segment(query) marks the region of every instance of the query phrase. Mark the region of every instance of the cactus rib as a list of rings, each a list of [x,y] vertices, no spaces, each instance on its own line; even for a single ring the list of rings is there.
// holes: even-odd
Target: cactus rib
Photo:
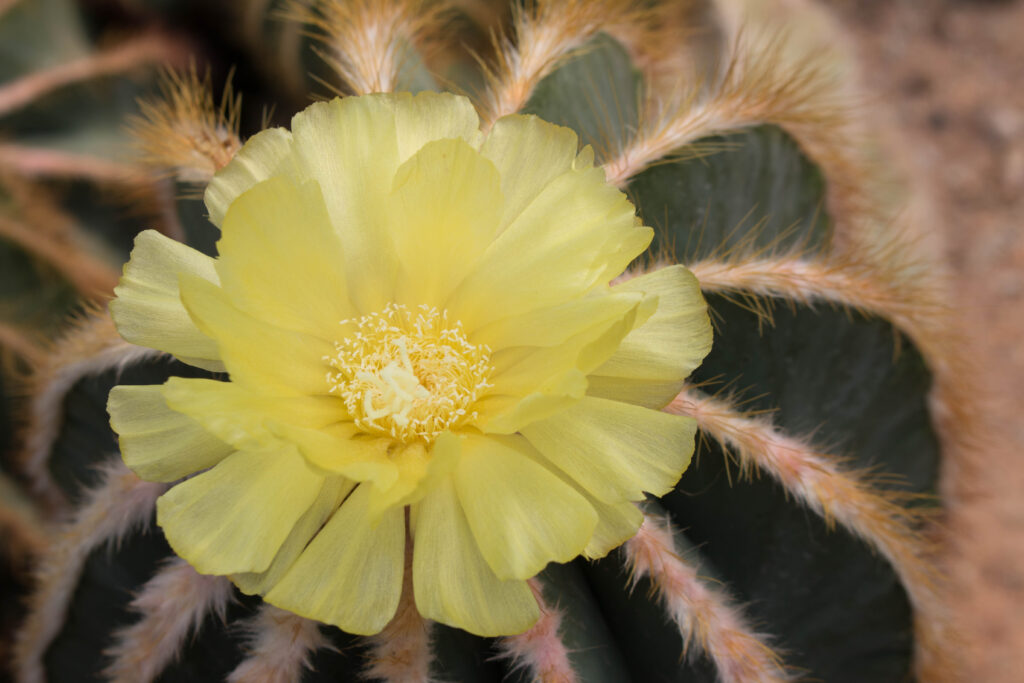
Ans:
[[[116,75],[136,70],[147,65],[175,61],[183,51],[183,46],[158,33],[148,33],[126,41],[113,47],[43,70],[33,72],[0,88],[0,117],[30,104],[49,93],[67,85],[106,76]]]
[[[394,91],[400,74],[414,48],[423,56],[428,56],[443,24],[444,3],[428,3],[423,0],[391,0],[387,2],[330,0],[311,5],[300,0],[291,2],[291,17],[301,24],[307,24],[316,31],[315,36],[327,49],[318,53],[355,95]]]
[[[747,415],[726,400],[708,396],[692,388],[686,388],[667,406],[666,411],[695,418],[700,430],[720,443],[738,458],[742,472],[751,474],[755,469],[765,471],[796,498],[831,524],[837,522],[870,545],[893,566],[917,611],[929,617],[917,620],[920,627],[941,628],[942,619],[935,587],[938,580],[937,568],[933,563],[933,550],[918,528],[928,513],[902,504],[908,496],[875,487],[863,473],[843,469],[835,457],[818,452],[804,439],[781,433],[767,418]],[[922,650],[935,643],[922,636],[920,644]]]
[[[228,602],[232,596],[233,586],[225,577],[199,575],[186,561],[174,557],[155,573],[131,602],[131,609],[141,615],[139,620],[113,634],[113,643],[105,652],[112,660],[105,673],[111,683],[150,683],[156,679],[169,663],[176,659],[188,638],[197,634],[207,614],[214,614],[224,621]]]
[[[246,625],[250,635],[248,656],[227,676],[227,683],[291,683],[301,678],[303,670],[309,668],[311,654],[322,647],[329,647],[328,641],[321,632],[317,623],[268,604],[263,604],[257,613]]]
[[[510,660],[513,665],[513,670],[522,670],[528,673],[532,680],[548,683],[576,683],[577,677],[570,661],[568,651],[560,636],[559,631],[562,619],[562,613],[557,607],[547,604],[543,597],[541,581],[535,578],[530,581],[530,587],[540,606],[541,615],[536,624],[524,633],[499,639],[496,645],[501,657]]]
[[[46,650],[62,628],[67,608],[89,554],[95,549],[117,543],[134,529],[144,526],[150,519],[156,500],[166,489],[165,485],[142,481],[116,457],[106,461],[101,484],[90,492],[87,500],[64,531],[57,536],[51,548],[42,558],[36,570],[36,587],[30,598],[29,613],[19,632],[14,651],[14,668],[19,674],[18,683],[43,683],[47,680],[43,660]]]
[[[549,0],[535,2],[526,7],[514,6],[511,34],[499,37],[496,46],[497,59],[494,64],[484,67],[488,86],[477,105],[485,131],[499,118],[519,111],[525,107],[537,85],[567,57],[583,45],[609,24],[641,24],[646,11],[640,3],[627,0],[603,0],[597,1],[577,0],[554,2]]]
[[[678,627],[683,640],[683,651],[686,655],[694,642],[714,661],[721,683],[783,683],[791,679],[779,655],[770,648],[764,636],[753,631],[740,611],[722,594],[700,580],[696,569],[676,553],[673,524],[668,519],[645,513],[644,522],[636,535],[625,544],[623,548],[634,587],[641,578],[647,576],[670,617]]]
[[[48,461],[63,418],[63,405],[66,394],[82,378],[160,355],[160,352],[127,343],[118,335],[108,314],[104,313],[84,319],[55,344],[43,365],[33,368],[29,383],[29,397],[24,442],[20,455],[20,468],[34,488],[51,506],[60,507],[64,504],[64,495],[52,480],[48,467]]]

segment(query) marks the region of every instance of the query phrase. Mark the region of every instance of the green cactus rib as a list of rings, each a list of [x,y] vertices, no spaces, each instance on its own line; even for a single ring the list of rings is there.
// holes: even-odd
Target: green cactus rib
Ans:
[[[714,349],[670,411],[708,399],[737,425],[763,431],[834,466],[822,475],[877,504],[882,532],[834,512],[843,506],[798,488],[804,480],[779,474],[759,448],[731,442],[707,422],[694,462],[671,494],[646,503],[646,521],[638,536],[600,561],[550,565],[531,584],[545,606],[539,624],[523,635],[489,640],[421,619],[407,595],[396,619],[380,635],[361,639],[275,608],[240,592],[224,578],[202,576],[174,556],[153,519],[153,502],[163,486],[144,483],[122,465],[105,410],[107,393],[117,384],[158,384],[173,376],[218,377],[119,341],[103,312],[74,328],[37,367],[19,471],[71,518],[38,563],[36,588],[15,652],[18,681],[330,681],[358,679],[464,681],[782,681],[802,677],[831,681],[903,681],[914,674],[914,648],[931,648],[932,564],[920,535],[936,489],[940,446],[927,405],[933,382],[928,348],[919,348],[916,321],[919,292],[866,305],[812,274],[797,288],[757,288],[747,281],[706,290],[716,330]],[[645,223],[657,229],[656,243],[636,270],[679,260],[727,270],[740,264],[805,264],[871,281],[873,262],[838,255],[828,193],[835,183],[786,130],[745,120],[713,137],[687,141],[687,151],[621,178]],[[573,128],[610,163],[625,157],[654,111],[652,81],[630,61],[637,45],[618,43],[590,23],[563,37],[553,59],[503,72],[542,27],[561,25],[568,11],[541,1],[535,10],[514,13],[520,41],[509,40],[485,77],[449,63],[443,78],[488,87],[480,105],[491,114],[517,98],[501,97],[504,86],[525,85],[516,108]],[[176,200],[174,219],[188,243],[211,254],[217,235],[195,196]],[[123,229],[112,231],[90,196],[76,196],[66,206],[117,252],[126,250]],[[2,295],[43,287],[34,271],[0,268]],[[586,11],[636,21],[647,14],[600,1]],[[426,72],[444,60],[418,59],[403,75],[430,87]],[[79,21],[63,0],[45,0],[50,12]],[[67,298],[42,304],[57,320],[67,317]],[[909,560],[887,551],[892,539],[906,541]],[[401,13],[416,10],[415,2],[394,2]],[[353,12],[371,12],[369,3],[352,3]],[[13,18],[32,24],[39,16],[18,14]],[[427,35],[399,47],[422,47]]]

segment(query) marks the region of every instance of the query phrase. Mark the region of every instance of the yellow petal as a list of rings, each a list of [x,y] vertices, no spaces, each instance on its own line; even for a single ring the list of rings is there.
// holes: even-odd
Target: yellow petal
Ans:
[[[283,396],[328,394],[329,389],[326,379],[327,366],[323,358],[333,353],[333,346],[322,340],[297,332],[277,328],[250,316],[231,304],[223,290],[207,281],[183,273],[179,281],[182,299],[189,314],[203,332],[217,341],[219,352],[233,381],[258,392]]]
[[[113,388],[109,395],[107,407],[114,431],[118,434],[122,457],[130,469],[147,481],[170,482],[215,465],[236,449],[205,430],[196,420],[168,408],[162,395],[162,385],[121,385]]]
[[[235,383],[203,379],[191,379],[172,377],[162,386],[162,395],[172,409],[190,417],[224,441],[238,448],[251,448],[277,440],[264,424],[270,419],[301,427],[320,429],[347,419],[343,401],[333,396],[299,396],[277,397],[252,392]]]
[[[305,617],[332,624],[350,633],[365,635],[378,633],[392,617],[397,609],[404,572],[405,520],[404,509],[395,508],[382,514],[374,526],[368,519],[369,486],[363,485],[356,489],[306,548],[285,575],[264,597],[267,602]]]
[[[587,390],[586,374],[605,361],[614,351],[624,336],[653,311],[657,300],[652,297],[638,301],[622,318],[602,322],[556,346],[543,348],[515,347],[497,353],[491,358],[495,369],[489,396],[478,402],[478,426],[487,433],[510,434],[535,421],[551,416],[580,399]],[[520,402],[508,397],[522,396]]]
[[[489,322],[578,298],[597,286],[606,284],[648,246],[654,233],[649,228],[637,226],[633,206],[622,193],[604,182],[603,170],[591,168],[586,170],[569,170],[548,184],[526,208],[488,248],[473,271],[454,291],[447,307],[471,334]]]
[[[424,91],[413,95],[398,93],[387,95],[394,103],[395,124],[397,137],[398,163],[403,163],[431,141],[457,138],[463,140],[475,149],[479,149],[482,137],[479,127],[479,119],[475,109],[467,97]]]
[[[351,422],[340,423],[319,429],[309,429],[269,420],[264,425],[276,436],[296,445],[306,460],[316,467],[330,473],[343,475],[357,481],[371,481],[384,488],[394,485],[399,475],[398,469],[389,456],[395,443],[390,439],[365,435]]]
[[[319,493],[311,506],[298,520],[266,571],[257,573],[246,573],[234,574],[230,578],[244,594],[264,594],[274,586],[291,567],[312,538],[320,529],[325,521],[338,509],[342,502],[356,484],[342,477],[326,477]]]
[[[522,437],[486,437],[466,435],[462,457],[455,470],[454,479],[459,499],[480,551],[499,579],[527,579],[537,574],[550,562],[568,562],[581,553],[591,537],[597,524],[597,513],[585,498],[523,452],[532,449]]]
[[[260,132],[249,139],[226,166],[217,172],[206,188],[204,199],[211,220],[217,227],[221,225],[228,208],[237,197],[258,183],[275,176],[300,177],[295,167],[291,132],[282,128],[272,128]]]
[[[695,422],[691,419],[672,415],[629,404],[590,397],[586,397],[552,418],[531,424],[523,429],[523,433],[534,447],[549,461],[564,471],[599,500],[609,503],[643,500],[645,491],[660,497],[672,489],[690,462],[694,446]]]
[[[233,202],[223,222],[222,237],[218,244],[217,270],[223,290],[237,308],[278,327],[296,331],[333,341],[340,332],[339,322],[356,314],[348,299],[342,246],[327,216],[319,186],[311,182],[298,186],[284,178],[273,178],[257,185],[240,196]]]
[[[512,115],[501,118],[494,124],[481,148],[481,154],[492,161],[500,173],[502,181],[501,189],[505,200],[500,226],[502,230],[515,219],[549,182],[571,168],[577,153],[578,141],[576,133],[570,128],[555,125],[542,120],[535,116]]]
[[[446,477],[456,466],[461,456],[461,439],[450,432],[445,432],[438,436],[427,452],[419,444],[413,444],[403,450],[399,456],[391,458],[400,472],[397,481],[389,488],[380,488],[375,484],[372,490],[370,505],[370,514],[373,519],[384,510],[397,506],[405,506],[415,504],[425,496],[437,482]]]
[[[473,333],[471,341],[475,344],[486,344],[495,351],[514,346],[529,346],[546,347],[564,344],[573,336],[582,333],[600,323],[623,318],[644,296],[639,293],[613,294],[602,293],[530,311],[521,315],[500,319],[481,328]]]
[[[623,341],[616,352],[592,374],[606,379],[599,380],[601,396],[619,398],[615,391],[621,391],[621,399],[656,408],[664,406],[678,393],[684,379],[700,364],[711,348],[712,332],[706,305],[696,278],[684,266],[676,265],[646,274],[617,285],[613,292],[641,292],[658,297],[658,308],[649,320],[632,331]],[[631,384],[640,384],[646,392],[638,396]]]
[[[441,306],[453,288],[472,267],[494,237],[502,206],[499,175],[492,164],[461,138],[429,142],[399,168],[394,179],[394,190],[386,202],[390,210],[388,228],[392,235],[401,267],[398,277],[396,300]]]
[[[214,266],[214,260],[189,247],[151,230],[145,230],[137,235],[129,262],[125,266],[123,276],[115,289],[116,299],[111,302],[110,311],[119,333],[129,342],[171,353],[184,362],[213,371],[223,371],[224,367],[219,358],[216,342],[199,331],[187,313],[179,296],[178,273],[187,273],[212,283],[219,281]]]
[[[458,500],[451,476],[442,479],[413,509],[414,531],[413,575],[415,602],[420,613],[427,618],[486,637],[521,633],[534,624],[539,616],[538,606],[526,582],[517,580],[503,581],[497,578],[481,554]]]
[[[282,444],[279,448],[234,453],[209,470],[175,486],[157,500],[157,520],[173,550],[203,574],[229,574],[241,572],[261,572],[266,570],[297,521],[309,508],[321,490],[324,478],[310,469],[292,446]]]
[[[594,497],[567,474],[555,467],[532,448],[524,451],[529,457],[552,473],[586,499],[596,512],[598,517],[597,525],[581,554],[590,559],[599,559],[635,535],[643,521],[643,513],[633,502],[605,503]]]

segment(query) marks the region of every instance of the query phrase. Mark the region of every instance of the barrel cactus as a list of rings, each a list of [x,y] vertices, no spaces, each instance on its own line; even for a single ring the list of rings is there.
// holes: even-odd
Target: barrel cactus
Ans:
[[[22,596],[4,605],[3,635],[17,681],[775,681],[956,680],[955,646],[941,599],[936,495],[940,454],[965,440],[972,412],[936,266],[914,241],[913,212],[904,211],[889,169],[856,112],[856,88],[821,14],[787,14],[781,3],[584,1],[523,3],[331,0],[99,3],[85,10],[68,0],[19,0],[0,9],[0,44],[11,50],[0,94],[0,259],[4,408],[3,515],[8,590]],[[269,315],[290,330],[321,314],[359,329],[315,361],[363,434],[400,445],[341,465],[321,433],[274,421],[255,406],[244,428],[222,416],[254,353],[272,379],[304,373],[288,345],[273,346],[277,328],[248,327],[216,305],[214,263],[226,292],[231,278],[281,304]],[[476,396],[497,381],[485,343],[553,347],[579,331],[582,292],[588,310],[617,311],[597,337],[579,340],[557,392],[550,374],[564,354],[502,356],[505,365],[536,365],[547,382],[525,416]],[[488,262],[487,246],[452,242],[491,210],[519,215],[541,190],[524,188],[556,157],[580,189],[535,211],[541,230]],[[315,465],[317,489],[288,488],[289,509],[257,493],[274,488],[280,450],[233,467],[235,483],[171,508],[239,447],[231,435],[248,429]],[[495,283],[470,309],[485,323],[466,327],[392,305],[374,286],[409,301],[472,279]],[[368,136],[390,115],[383,137],[420,140],[384,175],[416,200],[392,192],[373,219],[339,227],[335,216],[381,193],[373,178],[389,144]],[[562,412],[603,402],[620,407],[590,420],[608,450],[585,450],[572,464]],[[410,408],[426,365],[461,362],[443,415]],[[467,447],[486,438],[506,449],[527,441],[547,458],[543,473],[503,453],[471,478]],[[369,484],[394,469],[398,483],[364,529],[327,537],[371,498]],[[266,268],[228,273],[242,227],[262,224]],[[425,578],[472,531],[487,584],[460,570]],[[311,548],[328,546],[342,579],[300,577],[282,589]],[[367,302],[353,319],[305,297],[311,283]],[[231,63],[246,106],[196,62],[194,52],[218,70]],[[560,300],[552,273],[570,265],[589,279]],[[424,522],[458,487],[451,527]],[[542,516],[544,538],[525,537],[509,519]],[[646,370],[614,376],[615,353],[631,353]],[[339,161],[330,148],[343,133],[363,152]],[[224,517],[255,520],[260,535],[238,537]],[[412,271],[388,271],[381,249],[400,251]],[[99,32],[112,25],[141,36],[110,45]],[[353,267],[357,253],[360,277],[332,275],[331,259]],[[434,171],[460,165],[467,192]],[[298,145],[314,119],[328,122],[321,138]],[[182,390],[206,386],[206,403],[182,402]],[[296,421],[314,420],[314,403],[295,403]],[[181,506],[217,511],[218,517],[180,515]],[[514,310],[527,291],[543,310]],[[324,160],[303,177],[300,157]],[[499,145],[521,165],[486,154]],[[525,499],[504,494],[500,472]],[[262,490],[245,478],[259,462]],[[571,241],[597,244],[581,257]],[[265,577],[290,552],[280,577]],[[336,254],[334,230],[350,237]]]

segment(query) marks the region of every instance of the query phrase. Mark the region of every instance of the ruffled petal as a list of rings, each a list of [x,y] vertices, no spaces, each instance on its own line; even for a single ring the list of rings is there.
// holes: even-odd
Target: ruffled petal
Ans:
[[[497,578],[481,554],[459,502],[451,476],[442,479],[413,509],[414,537],[413,579],[416,606],[424,617],[486,637],[491,637],[521,633],[534,624],[539,616],[539,608],[526,582],[517,580],[503,581]]]
[[[231,575],[231,579],[242,592],[248,594],[264,594],[279,582],[324,523],[338,508],[356,484],[342,477],[326,477],[319,493],[311,506],[298,520],[266,571],[257,573],[243,573]]]
[[[276,437],[265,425],[268,420],[314,429],[321,429],[347,419],[343,401],[333,396],[299,396],[277,397],[252,392],[235,383],[211,380],[172,377],[160,388],[163,397],[169,407],[199,423],[208,431],[237,448],[252,448],[276,441]]]
[[[282,396],[328,394],[329,388],[326,377],[328,367],[323,358],[333,353],[334,347],[323,340],[296,332],[278,328],[256,319],[233,306],[221,288],[202,279],[183,274],[179,281],[182,299],[189,314],[203,332],[216,340],[220,354],[233,382],[237,382],[255,392]]]
[[[473,333],[471,341],[475,344],[486,344],[494,351],[517,346],[550,347],[564,344],[573,336],[583,333],[599,324],[623,318],[644,296],[639,293],[613,294],[603,293],[530,311],[521,315],[500,319],[481,328]]]
[[[537,574],[550,562],[567,562],[581,553],[592,536],[597,523],[597,514],[587,500],[544,467],[534,462],[524,451],[532,450],[525,439],[515,437],[501,438],[466,435],[463,454],[454,472],[454,480],[460,503],[481,552],[498,579],[527,579]]]
[[[472,272],[454,291],[446,307],[462,322],[470,333],[493,321],[581,297],[596,286],[606,284],[647,247],[653,236],[653,230],[638,225],[634,208],[623,193],[605,183],[603,171],[599,167],[567,171],[549,183],[488,248]]]
[[[404,509],[395,508],[383,513],[372,525],[368,517],[369,487],[362,484],[355,490],[304,550],[284,576],[264,597],[267,602],[305,617],[335,625],[350,633],[365,635],[378,633],[394,615],[399,601],[404,571],[405,533]]]
[[[696,424],[694,420],[624,403],[587,397],[550,419],[531,424],[522,430],[529,441],[546,459],[564,471],[597,499],[607,503],[642,500],[646,491],[660,497],[672,489],[689,463],[693,452]]]
[[[178,273],[186,273],[211,283],[218,283],[213,259],[189,247],[164,236],[153,230],[145,230],[137,235],[129,262],[125,265],[123,276],[114,291],[117,298],[110,303],[110,311],[119,333],[129,342],[170,353],[188,364],[214,371],[223,371],[216,342],[201,332],[193,322],[183,305],[179,294]]]
[[[217,245],[220,256],[216,263],[221,285],[231,302],[242,311],[276,326],[333,341],[340,334],[339,322],[357,313],[348,300],[342,247],[326,213],[319,185],[311,181],[299,186],[284,178],[273,178],[257,185],[240,196],[233,202],[223,222],[223,236]]]
[[[390,455],[395,444],[389,439],[365,435],[350,421],[319,429],[310,429],[268,420],[264,426],[280,438],[296,445],[306,460],[316,467],[330,473],[343,475],[357,481],[371,481],[384,488],[394,485],[399,475],[398,470]]]
[[[216,465],[236,449],[204,429],[200,423],[168,407],[162,394],[163,387],[159,385],[121,385],[113,388],[109,395],[107,406],[113,429],[118,434],[122,457],[130,469],[147,481],[170,482]]]
[[[480,404],[478,426],[487,433],[510,434],[520,430],[526,425],[554,414],[581,398],[587,389],[586,374],[605,361],[615,350],[625,335],[653,312],[657,300],[651,297],[636,302],[621,318],[603,321],[557,346],[540,348],[530,347],[515,347],[498,352],[491,357],[495,369],[488,395]],[[522,397],[519,401],[507,397]]]
[[[285,176],[300,180],[302,176],[295,165],[291,131],[281,128],[272,128],[260,132],[249,139],[226,166],[218,171],[206,188],[204,199],[211,221],[217,226],[221,225],[229,207],[236,198],[258,183],[275,176]]]
[[[389,218],[388,229],[392,236],[401,265],[396,286],[396,298],[400,301],[441,306],[453,288],[472,267],[494,237],[502,207],[500,179],[494,165],[461,139],[446,139],[428,143],[399,168],[394,179],[394,189],[387,202]]]
[[[568,475],[550,463],[534,449],[530,448],[522,452],[545,468],[586,499],[596,512],[598,517],[597,525],[581,554],[589,559],[599,559],[635,535],[643,521],[643,514],[636,504],[628,501],[617,503],[604,503],[593,496]]]
[[[706,305],[696,278],[684,266],[678,265],[661,269],[624,282],[612,289],[617,292],[641,292],[658,297],[658,308],[650,319],[627,335],[615,353],[602,365],[593,372],[594,388],[590,394],[640,404],[648,407],[662,408],[680,391],[684,379],[699,365],[710,350],[712,342],[712,331]]]
[[[278,448],[234,453],[209,470],[175,486],[157,500],[157,520],[173,550],[203,574],[229,574],[241,572],[261,572],[266,570],[299,519],[309,508],[321,490],[325,478],[310,469],[292,446],[281,444]]]
[[[475,149],[479,149],[482,141],[482,135],[479,129],[479,119],[474,107],[468,98],[451,94],[425,91],[413,95],[400,93],[385,95],[393,100],[397,140],[398,164],[402,164],[432,140],[461,139]]]
[[[548,183],[572,167],[577,154],[578,142],[576,133],[571,129],[546,122],[535,116],[511,115],[502,118],[495,122],[481,148],[481,154],[492,161],[500,173],[502,182],[501,189],[505,199],[500,226],[501,231],[507,226],[532,202]]]

